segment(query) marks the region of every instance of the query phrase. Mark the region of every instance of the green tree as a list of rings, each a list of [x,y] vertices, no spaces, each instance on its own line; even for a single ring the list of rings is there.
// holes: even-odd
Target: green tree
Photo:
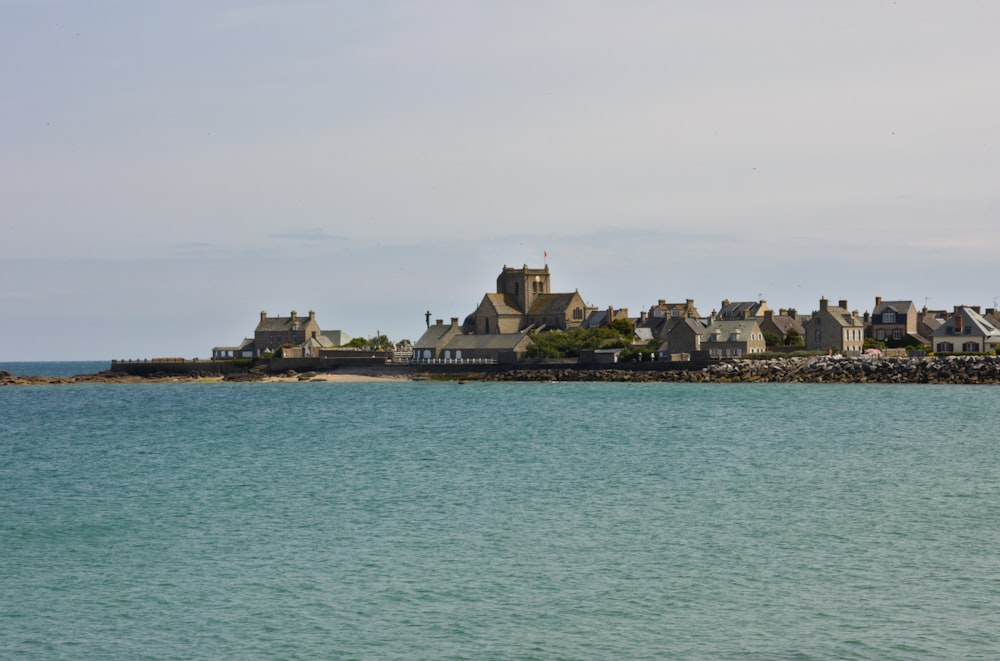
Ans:
[[[784,344],[787,346],[804,346],[805,344],[803,336],[797,332],[794,328],[788,330],[785,337]]]

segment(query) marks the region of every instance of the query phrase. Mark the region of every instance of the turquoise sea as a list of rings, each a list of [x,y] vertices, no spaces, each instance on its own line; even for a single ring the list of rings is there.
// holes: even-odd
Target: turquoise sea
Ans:
[[[111,361],[72,361],[50,362],[33,362],[21,361],[19,362],[0,362],[0,371],[5,371],[17,376],[65,377],[96,373],[109,370],[111,366]]]
[[[942,386],[517,383],[331,383],[306,382],[43,386],[0,388],[0,659],[644,659],[988,659],[1000,656],[1000,463],[998,459],[1000,388]]]

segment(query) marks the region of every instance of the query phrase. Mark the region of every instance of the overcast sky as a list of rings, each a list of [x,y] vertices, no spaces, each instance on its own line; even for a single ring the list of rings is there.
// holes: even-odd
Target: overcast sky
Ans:
[[[424,312],[446,319],[471,313],[505,264],[540,266],[547,251],[554,292],[578,290],[594,306],[628,307],[634,315],[658,301],[692,298],[705,315],[727,297],[812,312],[821,296],[870,310],[877,295],[946,309],[961,303],[993,307],[1000,296],[1000,4],[992,0],[691,1],[437,2],[0,0],[0,361],[201,356],[252,334],[262,309],[274,315],[315,310],[322,328],[416,340],[424,329]]]

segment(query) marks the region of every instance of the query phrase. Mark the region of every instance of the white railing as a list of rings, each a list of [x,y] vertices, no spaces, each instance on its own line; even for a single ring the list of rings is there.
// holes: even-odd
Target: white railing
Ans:
[[[496,364],[498,360],[490,358],[420,358],[415,356],[409,361],[414,364],[469,365],[488,364]]]

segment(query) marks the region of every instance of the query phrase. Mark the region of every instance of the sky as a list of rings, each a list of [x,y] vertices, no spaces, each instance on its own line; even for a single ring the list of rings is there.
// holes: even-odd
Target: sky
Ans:
[[[250,337],[263,309],[273,316],[315,310],[321,327],[357,335],[418,340],[429,310],[433,319],[464,318],[474,310],[504,266],[550,266],[553,291],[579,291],[589,305],[629,309],[634,316],[658,302],[692,299],[704,315],[728,300],[757,300],[809,314],[822,296],[863,312],[880,296],[945,310],[961,304],[995,307],[1000,296],[1000,39],[1000,4],[990,0],[694,1],[407,1],[0,0],[0,361],[211,356],[211,349]]]

